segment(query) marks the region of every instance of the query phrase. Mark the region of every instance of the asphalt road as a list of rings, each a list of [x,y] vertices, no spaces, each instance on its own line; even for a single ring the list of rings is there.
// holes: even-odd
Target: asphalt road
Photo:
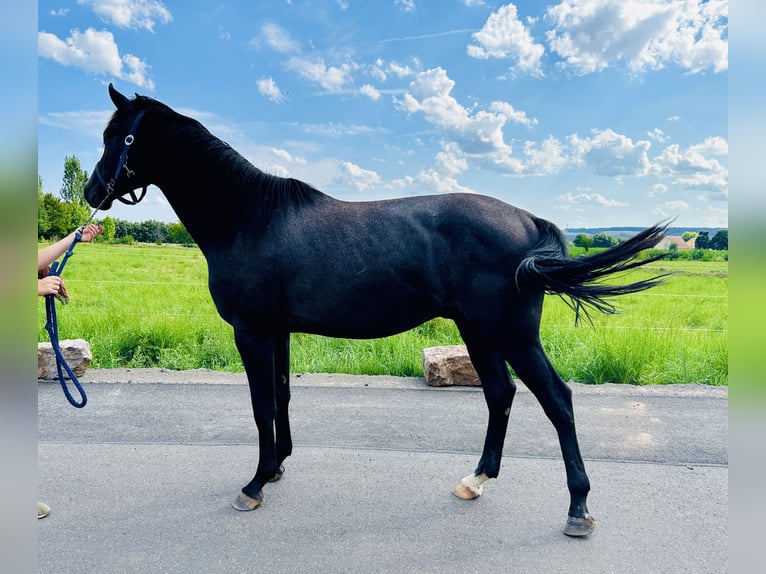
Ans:
[[[257,437],[243,375],[193,371],[136,370],[89,370],[83,378],[89,401],[83,410],[70,407],[56,382],[39,384],[39,497],[53,508],[51,514],[38,522],[39,572],[46,573],[413,572],[433,573],[511,572],[720,573],[728,571],[728,389],[689,385],[644,388],[612,385],[593,387],[573,384],[578,434],[592,488],[588,504],[599,525],[588,539],[570,539],[562,534],[568,503],[566,481],[555,432],[531,394],[521,384],[512,411],[500,477],[485,484],[483,497],[470,502],[453,497],[450,490],[476,466],[483,443],[487,409],[478,389],[431,389],[422,379],[312,375],[294,376],[291,418],[295,448],[282,481],[267,486],[263,506],[252,513],[238,513],[229,506],[239,489],[253,476],[257,459]]]

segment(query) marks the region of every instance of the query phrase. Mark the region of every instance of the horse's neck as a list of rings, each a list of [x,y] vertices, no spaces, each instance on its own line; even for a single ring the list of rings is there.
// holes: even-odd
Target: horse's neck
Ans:
[[[163,163],[162,173],[157,175],[157,185],[162,191],[182,223],[203,252],[220,247],[229,241],[233,241],[238,221],[242,216],[241,194],[232,171],[222,168],[218,153],[209,154],[204,145],[198,145],[184,130],[172,129],[169,141],[163,143],[157,157],[169,157],[168,161]]]

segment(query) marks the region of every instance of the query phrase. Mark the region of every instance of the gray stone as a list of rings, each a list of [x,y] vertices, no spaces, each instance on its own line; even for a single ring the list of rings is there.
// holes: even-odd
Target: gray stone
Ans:
[[[82,339],[67,339],[59,342],[62,354],[68,364],[76,376],[79,377],[85,373],[92,360],[92,354],[88,342]],[[55,353],[50,342],[38,343],[38,380],[54,380],[58,378]],[[64,369],[64,376],[69,377]]]
[[[455,345],[453,346],[442,346],[427,348],[423,350],[423,364],[424,374],[427,384],[431,386],[481,386],[480,381],[475,369],[471,362],[465,345]]]

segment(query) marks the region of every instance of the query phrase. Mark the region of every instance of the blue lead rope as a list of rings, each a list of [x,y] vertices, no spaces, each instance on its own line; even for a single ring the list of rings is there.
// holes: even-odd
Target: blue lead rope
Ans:
[[[87,402],[87,396],[81,384],[73,371],[66,361],[62,353],[59,342],[58,327],[55,304],[55,295],[46,295],[46,312],[47,322],[45,327],[49,334],[51,342],[56,358],[56,363],[59,380],[64,393],[70,404],[77,408],[81,408],[85,406]],[[82,236],[78,230],[72,243],[60,263],[58,262],[53,262],[50,268],[49,275],[60,276],[68,259],[73,253],[75,245],[81,240]],[[66,371],[81,397],[81,401],[77,402],[70,391],[64,376],[64,369]]]

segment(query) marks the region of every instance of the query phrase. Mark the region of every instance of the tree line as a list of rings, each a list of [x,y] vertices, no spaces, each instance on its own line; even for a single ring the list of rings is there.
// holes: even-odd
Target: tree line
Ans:
[[[65,236],[85,222],[91,213],[84,196],[84,186],[88,179],[88,173],[82,169],[76,156],[65,157],[64,175],[58,198],[49,192],[44,193],[42,179],[38,174],[38,240],[54,240]],[[168,223],[152,220],[140,222],[133,222],[117,219],[108,216],[98,221],[104,228],[103,233],[95,239],[99,242],[130,244],[137,242],[146,243],[171,243],[191,246],[194,242],[182,223]]]
[[[682,234],[681,238],[685,241],[695,238],[694,249],[728,251],[728,230],[724,229],[716,232],[712,239],[707,231],[692,232],[688,231]],[[586,251],[591,248],[606,248],[614,246],[620,243],[620,239],[606,233],[601,232],[591,236],[585,233],[581,233],[576,236],[573,242],[574,246],[584,248]],[[670,251],[677,249],[677,246],[671,245]]]

